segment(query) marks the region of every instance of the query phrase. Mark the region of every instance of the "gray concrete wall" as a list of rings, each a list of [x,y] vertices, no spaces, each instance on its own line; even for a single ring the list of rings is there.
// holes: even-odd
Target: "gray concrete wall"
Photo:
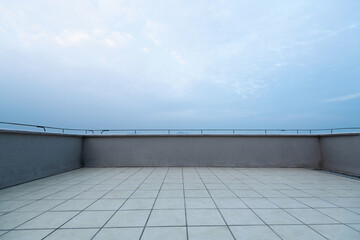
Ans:
[[[295,167],[318,168],[321,158],[318,137],[294,136],[231,136],[227,135],[219,136],[210,135],[192,136],[172,136],[164,135],[162,136],[114,136],[94,137],[90,136],[85,138],[83,144],[83,158],[84,166],[89,167],[132,166],[211,166],[237,167]]]
[[[360,176],[360,135],[353,135],[344,135],[322,136],[320,139],[321,152],[322,156],[321,168],[327,170],[349,174],[355,176]]]
[[[36,179],[60,173],[79,168],[82,166],[81,158],[82,142],[82,136],[72,136],[38,133],[30,133],[10,131],[0,131],[0,189],[6,187],[22,183]]]

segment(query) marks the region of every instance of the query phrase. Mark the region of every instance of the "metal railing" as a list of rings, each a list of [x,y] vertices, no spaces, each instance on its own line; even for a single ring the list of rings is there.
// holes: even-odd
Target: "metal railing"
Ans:
[[[360,127],[333,128],[315,129],[94,129],[72,128],[64,128],[48,126],[28,124],[17,123],[9,122],[0,122],[0,125],[5,125],[12,126],[12,128],[7,128],[4,130],[29,130],[23,128],[31,128],[30,131],[34,131],[34,129],[41,129],[41,131],[46,132],[69,134],[80,133],[80,134],[84,133],[85,135],[89,133],[94,134],[114,133],[121,134],[188,134],[229,134],[233,135],[238,134],[317,134],[348,133],[360,133]]]

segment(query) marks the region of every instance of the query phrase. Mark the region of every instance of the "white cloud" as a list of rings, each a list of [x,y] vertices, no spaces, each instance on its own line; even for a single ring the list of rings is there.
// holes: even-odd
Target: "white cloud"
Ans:
[[[185,65],[187,63],[180,54],[175,51],[172,51],[171,53],[172,57],[176,59],[181,65]]]
[[[350,100],[355,98],[359,98],[360,97],[360,93],[355,93],[357,94],[351,94],[338,97],[325,100],[327,102],[340,102]]]
[[[73,31],[65,30],[55,37],[57,43],[62,46],[69,46],[76,45],[89,40],[91,39],[91,36],[85,32],[83,31]]]
[[[146,36],[156,45],[158,46],[162,45],[162,40],[161,42],[160,36],[162,33],[166,31],[166,26],[163,24],[153,21],[147,20],[145,27]]]

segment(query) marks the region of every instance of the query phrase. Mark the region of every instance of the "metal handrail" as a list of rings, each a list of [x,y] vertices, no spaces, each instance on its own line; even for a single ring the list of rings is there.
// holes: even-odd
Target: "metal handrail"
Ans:
[[[341,131],[350,130],[355,130],[356,132],[360,132],[360,127],[331,128],[315,129],[239,129],[178,129],[95,129],[73,128],[64,128],[48,126],[28,124],[17,123],[9,122],[0,122],[0,124],[29,127],[40,128],[45,132],[50,129],[55,130],[61,130],[63,134],[66,131],[84,132],[86,134],[90,131],[93,135],[97,132],[101,134],[105,132],[118,132],[138,134],[140,133],[155,133],[180,134],[184,134],[184,132],[191,132],[194,134],[201,134],[201,135],[212,132],[221,132],[231,134],[237,134],[247,132],[254,132],[263,133],[267,134],[271,132],[296,132],[296,134],[302,133],[304,134],[318,132],[323,131],[321,132],[337,133],[341,133]]]

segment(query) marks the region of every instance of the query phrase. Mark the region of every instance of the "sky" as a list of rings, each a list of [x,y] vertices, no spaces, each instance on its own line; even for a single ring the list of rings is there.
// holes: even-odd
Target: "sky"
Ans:
[[[75,128],[302,128],[360,127],[360,0],[274,0],[270,1],[256,0],[153,0],[149,1],[101,0],[0,0],[0,121],[13,122]]]

